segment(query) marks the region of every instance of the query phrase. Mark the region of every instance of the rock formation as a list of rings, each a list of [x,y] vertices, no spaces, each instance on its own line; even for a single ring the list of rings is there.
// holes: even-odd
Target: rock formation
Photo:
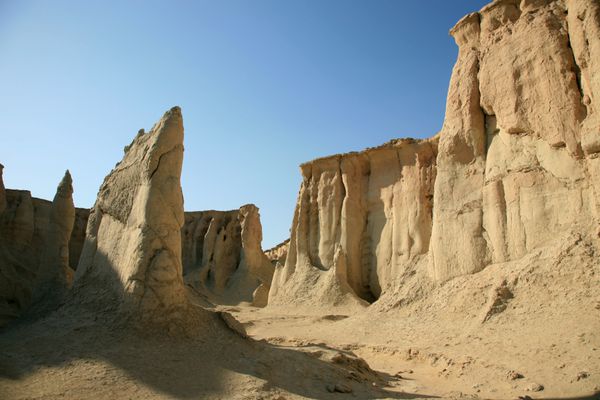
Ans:
[[[183,269],[186,282],[202,292],[206,293],[220,303],[235,304],[244,301],[264,306],[273,273],[273,268],[261,249],[262,229],[257,206],[250,204],[241,207],[239,210],[186,212],[182,236]],[[252,296],[256,290],[257,299]]]
[[[0,163],[0,215],[6,209],[7,203],[6,197],[6,193],[3,181],[3,170],[4,166]]]
[[[593,144],[600,135],[598,74],[600,69],[594,56],[600,47],[600,5],[595,1],[576,0],[567,2],[497,1],[462,19],[451,31],[459,47],[459,56],[451,79],[445,120],[441,135],[435,191],[430,271],[435,280],[443,281],[459,275],[477,272],[489,264],[517,259],[569,229],[589,232],[597,226],[598,192],[596,174],[597,150]]]
[[[183,156],[183,124],[180,109],[174,106],[147,134],[142,129],[130,145],[126,147],[124,157],[105,179],[100,188],[96,202],[89,216],[85,243],[76,273],[73,291],[73,303],[83,305],[91,303],[95,307],[100,304],[112,310],[111,314],[121,316],[126,320],[170,325],[177,322],[188,307],[182,276],[181,243],[181,229],[184,223],[183,200],[180,183],[180,178]]]
[[[6,208],[0,216],[0,327],[20,315],[31,305],[32,300],[49,304],[55,301],[69,284],[72,273],[68,267],[68,240],[73,224],[74,211],[72,197],[72,183],[68,171],[59,186],[53,202],[32,197],[30,191],[6,189]]]
[[[51,206],[48,227],[36,278],[36,284],[33,290],[33,296],[34,302],[44,301],[49,304],[60,299],[66,289],[72,284],[73,272],[69,265],[69,243],[75,219],[75,209],[72,196],[73,191],[71,174],[67,170],[59,185]]]
[[[274,266],[278,264],[285,265],[285,260],[286,260],[289,247],[289,241],[291,240],[287,239],[270,249],[266,250],[265,254]]]
[[[278,305],[303,303],[310,304],[356,305],[374,301],[397,274],[401,274],[406,265],[427,252],[429,245],[433,188],[436,172],[437,138],[422,141],[410,139],[397,140],[359,153],[351,153],[314,160],[301,166],[303,180],[293,221],[291,237],[285,266],[276,269],[268,304]]]
[[[301,166],[303,180],[294,217],[289,253],[285,266],[276,269],[269,304],[351,304],[359,299],[374,301],[410,269],[426,270],[433,282],[443,282],[457,276],[478,272],[490,264],[519,259],[568,230],[597,236],[600,205],[600,65],[600,3],[591,0],[543,1],[498,0],[458,22],[451,32],[460,50],[452,73],[443,128],[437,136],[427,141],[401,141],[359,153],[323,158]]]

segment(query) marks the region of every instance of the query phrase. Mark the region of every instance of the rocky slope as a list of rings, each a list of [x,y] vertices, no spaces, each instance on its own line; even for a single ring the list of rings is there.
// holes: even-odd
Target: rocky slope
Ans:
[[[265,305],[273,272],[273,267],[261,249],[262,229],[258,208],[250,203],[237,210],[227,211],[202,211],[185,213],[185,223],[182,229],[183,270],[185,281],[198,290],[206,294],[219,304],[236,304],[243,301],[253,302],[257,305]]]
[[[289,254],[285,266],[276,270],[269,302],[274,305],[349,305],[372,301],[401,284],[407,272],[424,271],[422,285],[440,283],[461,275],[476,273],[490,264],[520,259],[568,230],[594,238],[598,235],[600,123],[600,3],[591,0],[537,1],[499,0],[460,20],[451,31],[460,51],[452,74],[443,128],[435,138],[423,141],[401,141],[363,152],[325,158],[301,165],[303,180],[294,217]]]

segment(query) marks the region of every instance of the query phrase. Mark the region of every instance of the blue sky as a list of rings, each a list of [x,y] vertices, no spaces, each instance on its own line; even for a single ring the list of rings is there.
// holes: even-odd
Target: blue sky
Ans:
[[[91,207],[103,178],[121,158],[123,150],[140,128],[148,129],[174,104],[182,107],[186,136],[182,181],[186,210],[231,209],[253,202],[261,209],[265,249],[287,238],[300,182],[299,164],[318,157],[371,147],[397,137],[429,137],[441,129],[449,77],[458,51],[448,31],[464,14],[480,9],[488,1],[444,0],[307,0],[121,1],[34,1],[0,0],[0,163],[5,164],[4,181],[8,188],[29,189],[34,196],[51,199],[66,168],[73,173],[76,206]]]

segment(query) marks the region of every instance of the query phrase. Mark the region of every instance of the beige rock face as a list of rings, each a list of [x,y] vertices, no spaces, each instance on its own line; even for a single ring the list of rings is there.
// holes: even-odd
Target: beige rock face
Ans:
[[[395,275],[401,274],[408,263],[427,252],[431,233],[432,197],[436,171],[437,138],[420,141],[409,139],[393,141],[380,147],[357,153],[352,153],[319,159],[301,166],[303,180],[294,217],[288,255],[284,266],[276,269],[268,304],[278,305],[291,304],[331,304],[341,306],[363,305],[378,298],[391,283]]]
[[[184,223],[183,202],[180,181],[183,153],[183,125],[180,109],[176,107],[166,113],[148,134],[140,131],[130,146],[126,147],[123,159],[105,179],[99,191],[97,200],[90,214],[85,243],[76,273],[74,285],[74,299],[79,303],[102,304],[106,307],[115,307],[122,315],[156,323],[167,322],[177,317],[187,306],[182,276],[181,245],[181,229]]]
[[[253,302],[257,305],[264,305],[272,277],[273,267],[261,249],[262,233],[258,207],[251,204],[243,206],[238,210],[226,211],[185,212],[185,222],[182,232],[182,250],[185,281],[197,289],[214,298],[217,302],[227,304],[236,304],[240,302]]]
[[[460,50],[449,87],[444,125],[438,136],[428,141],[395,144],[364,152],[324,158],[302,165],[303,180],[293,223],[289,253],[285,266],[276,270],[270,297],[270,304],[347,304],[359,298],[372,302],[399,282],[409,266],[424,271],[433,281],[442,282],[457,276],[478,272],[490,264],[516,260],[541,247],[567,230],[597,236],[600,211],[600,117],[600,66],[600,3],[590,0],[550,1],[499,0],[460,20],[451,32]]]
[[[483,9],[462,19],[451,31],[459,47],[459,56],[453,74],[448,95],[446,117],[441,135],[438,160],[430,270],[432,276],[439,281],[480,270],[488,264],[518,259],[570,228],[589,233],[596,224],[598,199],[594,175],[596,161],[594,139],[599,133],[596,101],[594,93],[598,68],[593,66],[600,39],[598,3],[593,1],[541,2],[496,1]]]

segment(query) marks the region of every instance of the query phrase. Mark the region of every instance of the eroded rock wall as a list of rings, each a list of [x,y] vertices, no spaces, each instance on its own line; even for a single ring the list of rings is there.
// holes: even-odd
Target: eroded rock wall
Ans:
[[[504,1],[495,2],[461,20],[451,31],[459,48],[459,55],[453,73],[448,94],[446,116],[441,134],[438,160],[430,270],[436,280],[443,281],[459,275],[477,272],[489,264],[517,259],[569,229],[590,232],[597,223],[597,180],[593,177],[597,150],[594,144],[600,133],[595,92],[598,68],[593,57],[600,43],[598,5],[595,1]]]
[[[371,302],[381,296],[411,266],[425,272],[435,283],[480,271],[488,265],[518,259],[569,231],[595,236],[599,234],[600,122],[600,3],[594,0],[497,0],[476,13],[468,14],[450,31],[460,49],[449,86],[445,119],[441,132],[430,141],[400,142],[364,152],[323,158],[301,166],[303,179],[295,213],[288,257],[284,267],[276,269],[270,299],[270,304],[350,304],[358,298]]]
[[[32,197],[30,191],[5,189],[6,208],[0,215],[0,326],[4,325],[19,316],[31,306],[32,302],[45,302],[52,303],[52,299],[45,299],[46,295],[60,295],[65,288],[69,286],[72,274],[68,265],[68,240],[73,224],[72,189],[70,176],[65,176],[58,188],[57,193],[53,202]]]
[[[250,204],[241,207],[240,210],[185,212],[185,225],[182,230],[182,240],[183,264],[185,280],[197,289],[208,294],[218,302],[232,304],[243,302],[252,302],[261,306],[265,305],[273,272],[273,267],[261,249],[262,233],[258,207]]]
[[[437,137],[427,140],[402,139],[362,152],[334,156],[316,160],[301,166],[303,179],[293,220],[291,237],[285,266],[276,269],[268,304],[310,304],[357,305],[377,299],[412,259],[428,252],[432,226],[433,187],[436,174]]]

